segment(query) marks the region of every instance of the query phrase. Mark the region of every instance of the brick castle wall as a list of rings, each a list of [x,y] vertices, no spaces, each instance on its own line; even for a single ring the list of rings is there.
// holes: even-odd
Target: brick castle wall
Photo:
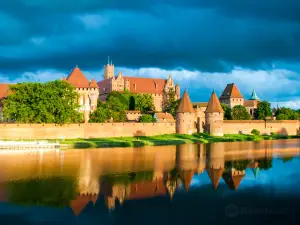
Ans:
[[[61,126],[53,124],[0,124],[0,139],[39,139],[84,138],[94,138],[117,137],[144,136],[149,136],[167,134],[172,134],[176,132],[175,123],[99,123],[100,124],[93,123],[89,123],[87,124],[68,124]],[[224,134],[228,134],[251,133],[252,129],[257,129],[263,134],[269,134],[272,132],[279,134],[290,135],[295,135],[299,132],[300,122],[295,120],[276,121],[250,120],[246,121],[232,120],[224,120],[223,127]]]
[[[94,123],[88,123],[86,124],[67,124],[62,126],[53,124],[0,124],[0,139],[41,139],[82,138],[93,138],[116,137],[145,136],[159,135],[166,134],[170,134],[175,133],[175,123],[101,123],[98,124]]]
[[[273,132],[277,134],[288,135],[297,135],[299,132],[300,125],[300,121],[296,120],[288,120],[280,121],[272,120],[268,121],[260,120],[245,120],[247,121],[239,120],[224,120],[223,123],[223,128],[224,134],[230,134],[247,133],[251,133],[252,130],[255,129],[259,130],[261,134],[269,134]]]

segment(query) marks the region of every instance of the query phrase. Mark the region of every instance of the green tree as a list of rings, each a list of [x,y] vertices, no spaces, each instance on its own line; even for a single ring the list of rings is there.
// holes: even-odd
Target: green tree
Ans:
[[[126,109],[126,105],[123,104],[119,98],[112,96],[107,100],[107,104],[106,102],[109,112],[110,116],[112,117],[114,122],[122,122],[126,121],[126,115],[125,111],[127,108]]]
[[[237,105],[232,108],[232,113],[231,113],[233,121],[234,120],[248,120],[250,119],[250,115],[244,106],[240,105]]]
[[[276,119],[279,120],[297,120],[299,115],[298,116],[298,112],[295,110],[293,110],[289,108],[282,107],[282,108],[277,109],[275,113]]]
[[[174,88],[170,88],[167,94],[167,101],[165,105],[164,104],[163,112],[167,112],[171,114],[175,119],[176,116],[176,111],[177,111],[180,100],[181,99],[176,100],[175,98],[176,92],[175,94]]]
[[[129,110],[135,110],[135,97],[134,96],[130,96],[129,101]]]
[[[70,84],[65,81],[57,80],[45,83],[21,83],[9,87],[12,93],[4,101],[4,115],[6,119],[13,120],[19,123],[52,123],[61,124],[79,122],[83,122],[83,114],[78,112],[79,107],[78,102],[78,95],[75,89]]]
[[[265,101],[262,101],[258,103],[257,109],[254,110],[254,115],[255,119],[264,120],[265,120],[267,116],[268,117],[272,116],[271,104],[269,102]]]
[[[140,110],[143,114],[144,113],[148,111],[155,111],[154,103],[153,102],[153,98],[151,94],[140,94],[136,96],[135,106],[136,110]]]
[[[267,170],[271,168],[272,168],[272,158],[268,158],[266,157],[262,159],[259,159],[258,162],[258,166],[260,169]]]
[[[149,114],[144,114],[140,117],[139,121],[143,123],[151,123],[155,122],[155,118],[151,115]]]
[[[107,106],[107,104],[100,101],[98,101],[97,105],[97,109],[90,115],[89,122],[94,123],[103,123],[110,119],[110,112]]]
[[[222,103],[221,105],[224,112],[224,120],[232,120],[231,110],[227,104]]]

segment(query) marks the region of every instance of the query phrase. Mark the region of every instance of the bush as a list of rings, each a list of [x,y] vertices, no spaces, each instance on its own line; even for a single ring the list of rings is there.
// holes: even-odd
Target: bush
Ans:
[[[153,116],[149,114],[145,114],[141,116],[139,121],[143,123],[150,123],[155,122],[155,118],[153,118]]]
[[[270,134],[271,136],[275,136],[277,134],[275,132],[271,132]]]
[[[260,135],[260,131],[256,129],[253,129],[251,132],[251,134],[256,135]]]

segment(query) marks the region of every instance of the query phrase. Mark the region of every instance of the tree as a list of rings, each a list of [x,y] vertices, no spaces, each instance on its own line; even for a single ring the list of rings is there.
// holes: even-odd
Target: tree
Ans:
[[[244,106],[240,105],[237,105],[232,108],[232,113],[231,113],[233,121],[234,120],[248,120],[250,119],[250,115]]]
[[[299,116],[298,112],[295,110],[293,110],[289,108],[282,107],[282,108],[277,109],[275,113],[276,119],[279,120],[297,120]]]
[[[9,87],[12,93],[4,101],[4,118],[15,121],[19,123],[52,123],[61,124],[79,122],[83,122],[83,117],[82,113],[78,112],[79,107],[78,102],[78,95],[74,87],[65,81],[60,81],[58,80],[45,83],[21,83]]]
[[[140,122],[145,123],[151,123],[155,122],[155,118],[151,115],[149,114],[145,114],[141,116],[139,120]]]
[[[164,106],[163,111],[163,112],[167,112],[171,114],[175,119],[176,116],[176,111],[177,111],[180,100],[181,99],[176,100],[175,97],[176,94],[173,88],[170,88],[167,94],[167,101]]]
[[[268,117],[272,116],[271,104],[269,102],[265,101],[262,101],[258,103],[257,109],[254,110],[254,117],[255,119],[264,120],[265,120],[267,116]]]
[[[231,110],[227,104],[222,103],[221,105],[224,112],[224,120],[232,120]]]
[[[112,96],[107,100],[107,104],[106,102],[109,112],[110,116],[112,117],[114,122],[122,122],[126,121],[126,115],[125,111],[126,109],[126,105],[125,105],[121,102],[119,98]]]
[[[107,104],[100,101],[98,101],[97,105],[97,109],[93,112],[91,114],[89,120],[89,122],[94,123],[103,123],[110,119],[110,112],[107,106]]]
[[[155,111],[155,109],[152,96],[151,94],[140,94],[136,96],[135,107],[136,110],[140,110],[143,114],[144,113],[148,111]]]

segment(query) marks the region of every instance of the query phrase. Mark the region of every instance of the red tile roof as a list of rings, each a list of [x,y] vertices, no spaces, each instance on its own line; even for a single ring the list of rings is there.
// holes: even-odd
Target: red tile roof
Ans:
[[[180,171],[179,174],[181,181],[186,192],[187,191],[188,191],[190,187],[191,182],[194,175],[194,171]]]
[[[92,88],[99,88],[99,86],[98,86],[96,81],[93,77],[89,85],[91,89]]]
[[[130,82],[130,87],[129,91],[133,93],[137,93],[146,94],[146,93],[153,94],[163,94],[165,83],[166,85],[166,81],[165,79],[151,78],[131,77],[124,77],[125,80],[129,80]]]
[[[205,112],[207,113],[211,113],[216,112],[223,113],[223,110],[220,103],[218,98],[215,92],[213,92],[208,103],[207,107]]]
[[[174,118],[173,117],[170,113],[164,112],[166,113],[155,113],[156,116],[159,122],[164,121],[171,122],[175,122]]]
[[[0,84],[0,99],[7,97],[9,93],[9,85],[11,84]]]
[[[178,113],[186,113],[184,112],[194,113],[195,111],[193,107],[189,97],[187,91],[185,90],[182,97],[181,97],[177,112]]]
[[[214,190],[216,190],[218,186],[219,182],[224,170],[224,168],[216,169],[212,168],[208,168],[207,171],[208,174],[213,186]]]
[[[227,85],[224,90],[220,98],[220,99],[235,98],[243,98],[242,94],[240,92],[237,87],[234,83],[230,84],[227,84]]]
[[[67,80],[69,83],[77,88],[88,88],[90,87],[88,79],[85,76],[78,67],[75,67],[68,77],[67,76]]]

